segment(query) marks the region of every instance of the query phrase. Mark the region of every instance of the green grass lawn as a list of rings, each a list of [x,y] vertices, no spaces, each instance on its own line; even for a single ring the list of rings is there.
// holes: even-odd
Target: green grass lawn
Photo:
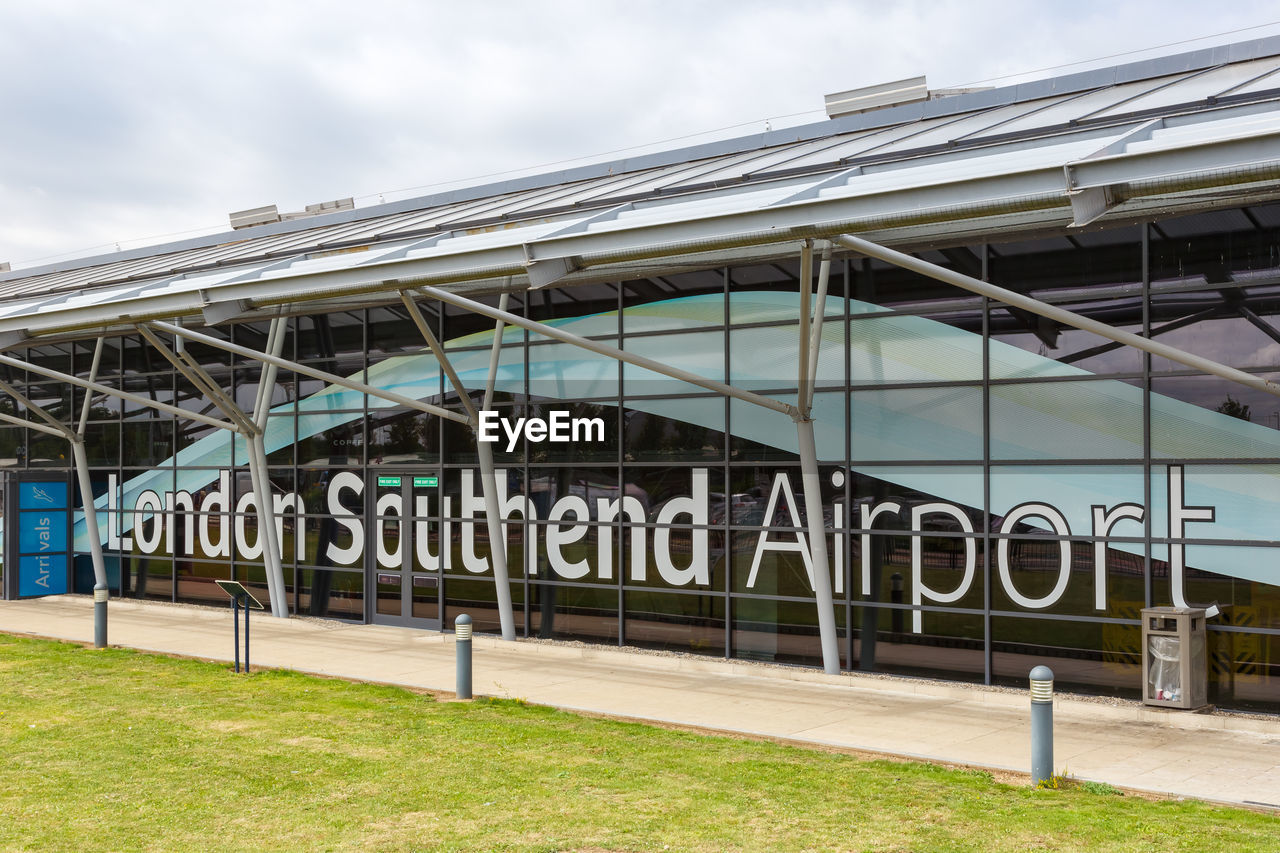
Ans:
[[[272,671],[236,676],[225,665],[0,636],[0,848],[41,850],[222,849],[623,850],[1274,850],[1280,819],[1252,812],[1084,790],[1039,791],[997,783],[984,773],[856,757],[583,717],[511,701],[443,702],[410,691]]]

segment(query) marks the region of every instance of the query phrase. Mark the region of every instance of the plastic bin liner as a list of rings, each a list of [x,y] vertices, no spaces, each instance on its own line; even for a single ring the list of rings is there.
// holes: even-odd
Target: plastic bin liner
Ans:
[[[1182,686],[1180,682],[1180,639],[1175,636],[1148,636],[1149,646],[1148,650],[1150,657],[1148,677],[1148,696],[1157,700],[1176,701],[1181,699]]]

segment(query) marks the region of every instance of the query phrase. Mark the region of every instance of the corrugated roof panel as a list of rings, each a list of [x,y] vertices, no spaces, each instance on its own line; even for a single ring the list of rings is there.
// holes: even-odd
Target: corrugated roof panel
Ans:
[[[1272,57],[1238,65],[1226,66],[1204,72],[1197,72],[1175,83],[1129,101],[1095,113],[1091,118],[1098,118],[1110,115],[1146,111],[1201,101],[1218,95],[1265,72],[1268,67],[1275,69],[1277,65],[1277,58]]]
[[[149,259],[144,258],[110,263],[102,267],[93,267],[70,271],[64,274],[60,274],[56,280],[47,280],[42,282],[42,288],[50,290],[59,290],[90,285],[103,277],[104,271],[109,271],[111,278],[117,279],[127,278],[132,270],[145,266]]]
[[[274,255],[289,254],[296,251],[305,251],[326,243],[341,240],[345,237],[366,230],[352,223],[344,223],[324,226],[311,230],[294,234],[285,234],[262,240],[257,240],[240,244],[216,259],[219,263],[233,263],[239,260]]]
[[[979,137],[992,136],[1001,136],[1007,133],[1007,128],[1015,122],[1026,121],[1036,114],[1055,108],[1060,104],[1083,97],[1089,92],[1078,92],[1030,101],[1024,101],[1009,105],[1013,109],[1008,116],[980,130],[955,138],[959,142],[968,142]]]
[[[421,223],[421,228],[439,228],[448,227],[454,223],[473,221],[486,218],[488,211],[500,204],[504,203],[516,193],[505,193],[500,195],[487,197],[465,202],[437,207],[429,211],[430,215]]]
[[[865,156],[877,156],[944,145],[963,138],[980,138],[997,125],[1019,117],[1027,112],[1029,104],[1013,104],[959,117],[948,117],[948,120],[931,122],[932,127],[922,127],[919,132],[898,138],[892,142],[864,152]]]
[[[385,229],[398,226],[403,223],[420,216],[419,211],[409,213],[398,213],[347,223],[347,228],[331,232],[324,240],[316,241],[316,247],[321,249],[339,243],[345,244],[371,241]]]
[[[802,156],[787,164],[789,169],[803,169],[809,167],[828,166],[838,166],[857,159],[870,151],[879,150],[897,141],[953,120],[953,115],[940,118],[919,120],[911,123],[849,135],[837,147],[818,150],[808,155]]]
[[[31,292],[37,289],[46,291],[56,289],[63,283],[81,271],[75,270],[67,272],[54,273],[26,278],[15,279],[4,283],[0,283],[0,298],[10,295]]]
[[[1215,96],[1220,97],[1230,94],[1237,88],[1280,70],[1280,57],[1264,57],[1253,61],[1223,66],[1216,69],[1200,81],[1196,81],[1198,89],[1202,84],[1207,90],[1210,86],[1217,87],[1217,91],[1201,93],[1199,97]]]
[[[568,206],[566,199],[576,194],[579,188],[572,185],[558,185],[535,191],[531,190],[507,196],[489,207],[475,212],[474,219],[485,220],[506,217],[523,210],[538,209],[557,209]],[[603,182],[598,179],[587,183],[595,184]],[[602,183],[612,183],[611,179]]]
[[[606,205],[611,198],[628,197],[634,195],[638,185],[661,180],[674,180],[681,174],[705,168],[705,159],[688,163],[654,168],[632,173],[624,173],[603,178],[574,184],[574,191],[561,200],[566,206],[588,203]]]
[[[1145,93],[1169,81],[1167,77],[1111,86],[1074,97],[1064,98],[1059,105],[1031,113],[1021,119],[1016,119],[1000,128],[1000,132],[1010,134],[1042,128],[1062,127],[1078,120],[1083,116],[1106,109],[1128,98]]]
[[[1275,72],[1248,83],[1228,93],[1233,96],[1242,96],[1261,93],[1280,89],[1280,74]]]
[[[433,208],[427,211],[419,211],[376,219],[366,220],[362,223],[368,226],[365,231],[359,233],[356,238],[365,237],[371,240],[384,239],[392,239],[407,232],[419,233],[433,230],[431,223],[439,221],[441,208]]]
[[[849,195],[859,195],[962,182],[992,175],[1008,174],[1051,167],[1085,157],[1123,135],[1122,131],[1101,140],[1094,136],[1063,142],[1027,147],[1011,144],[982,149],[967,156],[941,155],[936,158],[920,158],[905,165],[894,163],[870,167],[862,174],[851,175],[844,183],[826,187],[819,192],[819,198],[836,198]]]
[[[699,175],[699,182],[711,182],[737,180],[753,175],[769,174],[776,171],[793,169],[796,161],[810,157],[823,151],[828,151],[841,147],[848,139],[843,135],[770,148],[757,152],[756,156],[746,161],[735,162],[723,168],[717,168]]]
[[[631,187],[629,192],[633,194],[645,194],[657,191],[678,192],[683,188],[707,185],[715,180],[733,182],[740,180],[743,171],[742,164],[757,160],[764,152],[761,148],[746,152],[742,152],[725,157],[703,160],[692,169],[684,170],[677,174],[657,174],[650,180]]]

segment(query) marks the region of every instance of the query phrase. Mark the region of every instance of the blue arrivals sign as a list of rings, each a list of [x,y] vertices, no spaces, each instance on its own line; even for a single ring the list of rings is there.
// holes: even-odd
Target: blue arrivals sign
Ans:
[[[8,566],[17,568],[17,595],[23,597],[63,594],[68,591],[70,530],[70,487],[66,480],[33,480],[19,479],[11,487],[5,528],[9,531]]]

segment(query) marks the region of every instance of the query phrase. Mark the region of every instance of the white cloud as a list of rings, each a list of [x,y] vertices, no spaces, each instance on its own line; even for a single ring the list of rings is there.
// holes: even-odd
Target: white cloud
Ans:
[[[194,229],[225,227],[227,212],[271,202],[286,210],[325,199],[423,186],[603,152],[746,122],[741,132],[763,128],[763,119],[808,110],[820,121],[823,93],[924,73],[935,88],[1264,23],[1274,14],[1269,4],[1250,1],[1215,8],[1211,17],[1196,3],[830,2],[502,2],[464,5],[367,0],[359,2],[173,4],[159,2],[6,4],[0,11],[0,259],[27,263],[52,254]],[[1219,42],[1279,33],[1274,27]]]

